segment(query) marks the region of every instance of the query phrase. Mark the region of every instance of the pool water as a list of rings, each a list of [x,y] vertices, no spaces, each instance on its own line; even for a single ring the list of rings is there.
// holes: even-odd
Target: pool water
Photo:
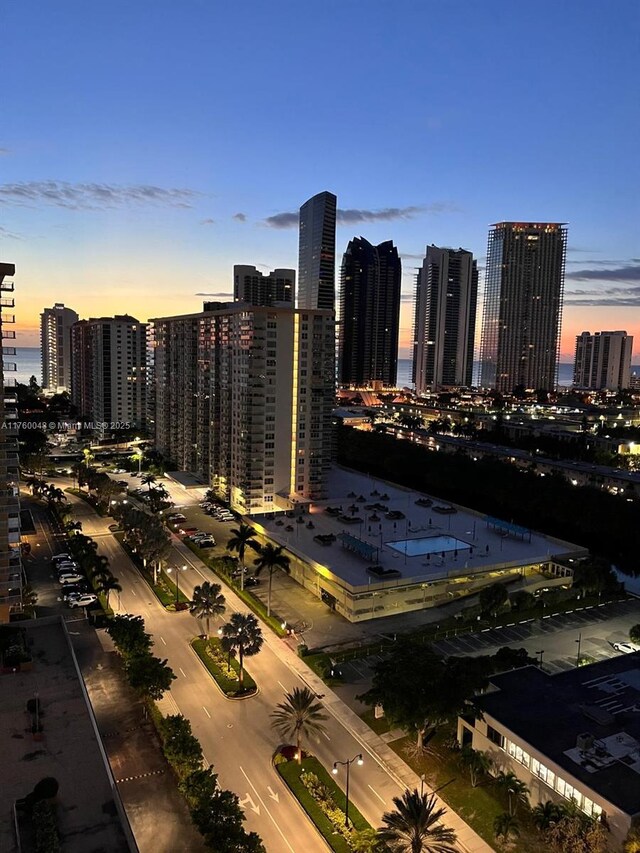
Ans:
[[[467,550],[471,547],[468,543],[451,536],[445,535],[435,535],[437,536],[415,538],[415,539],[402,540],[384,543],[389,547],[407,556],[417,556],[436,553]]]

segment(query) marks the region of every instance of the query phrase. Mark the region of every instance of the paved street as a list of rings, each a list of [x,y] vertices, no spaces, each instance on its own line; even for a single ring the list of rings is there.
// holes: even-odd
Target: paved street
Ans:
[[[384,810],[390,808],[392,797],[398,795],[406,784],[416,784],[404,763],[398,761],[398,770],[389,766],[397,760],[390,755],[381,762],[367,741],[366,727],[355,717],[351,723],[343,702],[309,672],[286,642],[265,631],[265,644],[260,654],[248,662],[248,668],[260,686],[260,694],[246,701],[231,701],[224,697],[189,646],[189,641],[200,629],[188,612],[168,613],[161,606],[108,529],[109,519],[100,519],[86,503],[70,495],[77,517],[83,523],[83,531],[95,537],[100,552],[109,558],[112,570],[123,586],[120,602],[113,603],[122,612],[141,614],[156,643],[156,654],[167,657],[177,677],[170,694],[171,706],[190,719],[194,732],[202,744],[206,760],[214,764],[222,785],[238,793],[246,811],[248,827],[260,833],[270,853],[313,851],[325,849],[316,831],[306,819],[302,821],[300,810],[271,765],[271,758],[279,740],[270,725],[270,714],[285,692],[308,681],[314,689],[325,697],[325,704],[330,713],[326,734],[310,747],[326,766],[331,766],[334,760],[350,758],[360,752],[365,753],[365,766],[355,767],[351,777],[351,794],[353,801],[372,824],[377,827]],[[190,566],[181,579],[182,588],[190,595],[194,585],[216,577],[176,538],[172,563]],[[450,819],[468,850],[483,851],[490,849],[451,813]],[[229,610],[248,611],[241,601],[229,590],[224,589]]]

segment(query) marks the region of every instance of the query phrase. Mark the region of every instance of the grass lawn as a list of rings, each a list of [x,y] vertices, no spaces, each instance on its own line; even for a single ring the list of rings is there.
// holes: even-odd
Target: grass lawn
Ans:
[[[319,831],[335,853],[351,853],[352,849],[343,835],[336,831],[335,827],[321,809],[309,790],[301,783],[300,776],[303,771],[312,772],[331,790],[334,801],[340,810],[344,812],[346,804],[345,794],[337,784],[332,776],[315,757],[310,756],[302,760],[301,766],[294,760],[276,765],[276,769]],[[349,820],[358,831],[372,828],[350,801],[349,808]]]
[[[438,790],[438,794],[444,802],[474,829],[490,846],[499,851],[516,849],[520,853],[539,853],[545,846],[544,838],[532,824],[528,810],[520,806],[516,815],[521,833],[515,844],[505,845],[495,839],[493,827],[494,818],[507,810],[505,801],[493,785],[491,777],[484,777],[475,789],[471,785],[468,771],[458,763],[457,756],[443,743],[449,734],[442,728],[431,741],[430,746],[434,753],[414,759],[405,749],[413,743],[413,738],[404,737],[390,744],[391,748],[419,775],[425,774],[428,784]]]
[[[244,668],[244,687],[240,688],[238,677],[239,671],[239,663],[234,657],[230,658],[231,673],[229,673],[227,662],[228,658],[227,653],[223,651],[217,637],[212,637],[208,641],[198,637],[192,641],[191,645],[225,695],[231,698],[239,698],[256,693],[257,688],[256,683]]]
[[[176,585],[163,570],[157,574],[158,579],[156,584],[153,583],[153,573],[144,567],[142,559],[130,548],[124,540],[124,535],[122,531],[118,531],[113,534],[120,543],[123,549],[148,583],[150,587],[162,605],[169,611],[174,611],[176,602]],[[190,599],[179,589],[178,592],[178,602],[185,605],[189,603]]]
[[[373,708],[369,708],[358,716],[378,735],[384,734],[390,731],[391,727],[387,718],[383,717],[378,719],[375,718]]]

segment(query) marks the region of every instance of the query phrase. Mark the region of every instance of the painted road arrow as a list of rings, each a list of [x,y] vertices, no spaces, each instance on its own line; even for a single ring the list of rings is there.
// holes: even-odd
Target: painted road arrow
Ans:
[[[260,810],[259,806],[255,805],[254,801],[249,793],[247,793],[246,798],[239,800],[240,804],[244,807],[249,803],[252,810],[258,815],[260,815]]]
[[[267,786],[267,789],[271,798],[277,803],[279,802],[279,797],[278,793],[274,792],[270,786]]]

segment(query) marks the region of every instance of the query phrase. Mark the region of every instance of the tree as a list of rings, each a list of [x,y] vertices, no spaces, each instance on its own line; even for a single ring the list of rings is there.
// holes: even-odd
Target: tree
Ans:
[[[623,846],[623,853],[640,853],[640,823],[636,817],[632,821],[631,826],[625,839]]]
[[[167,664],[167,660],[162,660],[150,654],[146,654],[130,658],[127,663],[127,674],[130,685],[143,700],[160,700],[165,692],[170,689],[172,682],[176,677],[172,670]]]
[[[375,665],[371,689],[356,698],[370,706],[382,703],[387,718],[416,737],[416,749],[423,750],[426,740],[431,738],[440,724],[454,717],[464,709],[469,710],[466,704],[476,692],[486,686],[492,667],[490,659],[485,657],[443,659],[430,648],[409,639],[399,639],[386,657]]]
[[[243,666],[245,657],[253,656],[259,652],[264,642],[261,629],[255,616],[251,614],[234,613],[231,617],[229,622],[222,627],[222,634],[231,650],[237,651],[239,666],[239,683],[242,688],[244,671]]]
[[[38,593],[28,584],[22,587],[22,608],[25,613],[33,618],[35,614],[36,605],[38,600]]]
[[[520,834],[519,825],[515,817],[509,812],[505,812],[496,816],[493,823],[494,834],[496,838],[501,838],[505,842],[512,838],[517,838]]]
[[[525,590],[519,590],[510,598],[512,608],[518,611],[524,611],[533,607],[535,603],[535,599],[533,595]]]
[[[157,482],[157,478],[153,473],[148,473],[143,476],[141,481],[142,485],[147,485],[149,493],[151,492],[151,486]]]
[[[119,652],[126,659],[141,656],[148,654],[152,645],[151,636],[145,632],[144,620],[141,616],[123,615],[116,615],[107,623],[106,630]]]
[[[531,813],[534,824],[539,831],[546,831],[552,825],[560,820],[564,814],[564,809],[562,805],[547,799],[545,802],[540,802],[533,808]]]
[[[210,800],[213,796],[218,786],[217,775],[213,771],[213,765],[208,767],[196,769],[179,782],[179,788],[191,809],[197,808],[200,803]]]
[[[472,787],[477,787],[480,776],[488,772],[492,764],[490,757],[484,751],[476,750],[469,746],[464,746],[460,755],[462,763],[468,768]]]
[[[594,853],[604,853],[607,849],[607,833],[601,822],[583,815],[567,816],[563,817],[549,828],[545,834],[545,839],[554,853]]]
[[[260,550],[257,541],[253,538],[256,534],[255,528],[241,522],[240,527],[231,529],[232,538],[227,541],[227,549],[232,552],[237,550],[241,566],[241,589],[244,589],[244,579],[245,565],[244,560],[246,548],[249,547],[256,551]]]
[[[406,790],[402,797],[393,797],[395,810],[383,814],[382,820],[384,825],[378,831],[380,840],[396,853],[458,853],[456,842],[456,835],[453,829],[443,826],[440,822],[447,810],[442,807],[436,808],[436,796],[421,794],[416,790],[412,791]]]
[[[529,792],[528,787],[511,771],[508,772],[500,771],[495,778],[496,787],[507,797],[508,811],[511,816],[515,815],[519,803],[526,803]]]
[[[329,718],[322,711],[322,704],[316,701],[316,696],[307,687],[301,688],[296,687],[291,693],[285,693],[285,702],[277,704],[277,710],[270,715],[273,719],[272,726],[282,738],[295,738],[298,763],[302,763],[302,737],[309,739],[312,734],[320,734],[326,729],[322,722]]]
[[[109,607],[110,593],[115,592],[119,593],[122,592],[122,587],[119,583],[117,578],[110,574],[108,576],[102,577],[98,580],[97,587],[99,592],[105,594],[106,604],[107,608]]]
[[[265,853],[265,849],[259,836],[255,832],[247,833],[242,824],[245,818],[237,795],[227,790],[216,789],[210,800],[202,801],[191,813],[195,824],[204,837],[207,847],[217,853]]]
[[[640,623],[631,627],[629,631],[629,637],[631,642],[636,644],[640,644]]]
[[[494,583],[481,589],[479,595],[479,602],[482,612],[491,616],[495,616],[500,608],[508,601],[508,595],[506,587],[503,583]]]
[[[203,759],[203,752],[200,744],[193,734],[190,722],[183,715],[168,715],[162,719],[159,727],[165,755],[168,760],[176,770],[180,778],[184,779],[201,768]]]
[[[225,598],[221,591],[221,586],[215,583],[205,582],[201,585],[197,585],[193,591],[193,599],[189,607],[190,611],[195,618],[200,620],[204,618],[206,626],[205,638],[209,639],[210,618],[223,615],[226,610]]]
[[[258,557],[253,562],[256,567],[255,574],[257,577],[265,569],[269,572],[268,587],[267,617],[271,615],[271,601],[272,579],[274,571],[280,570],[288,574],[290,573],[290,558],[283,553],[283,546],[275,546],[269,542],[260,548]]]
[[[534,665],[537,663],[536,659],[529,656],[525,648],[514,649],[510,647],[501,647],[492,657],[495,672],[500,672],[529,665]]]

